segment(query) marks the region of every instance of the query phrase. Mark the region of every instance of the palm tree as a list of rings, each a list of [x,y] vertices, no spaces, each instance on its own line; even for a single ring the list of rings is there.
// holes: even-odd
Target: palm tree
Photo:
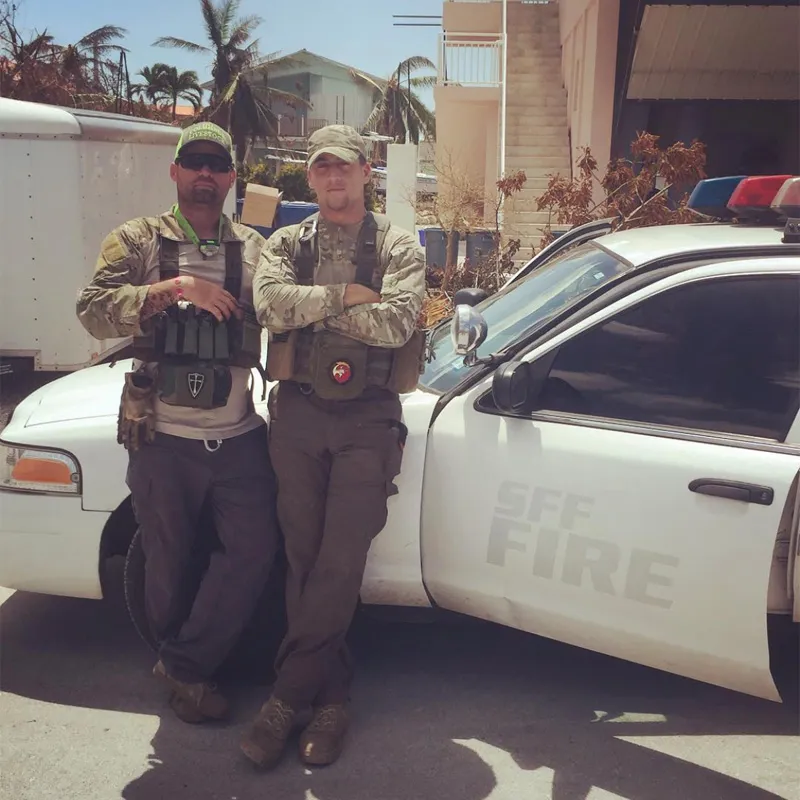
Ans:
[[[271,97],[280,98],[292,104],[309,104],[300,97],[268,87],[257,85],[252,76],[254,67],[258,64],[258,40],[250,41],[252,35],[263,19],[254,15],[236,19],[241,0],[219,0],[218,5],[212,0],[199,0],[209,45],[201,45],[174,37],[161,37],[154,42],[154,46],[176,47],[195,53],[209,54],[213,59],[212,68],[213,87],[206,116],[229,131],[235,144],[237,161],[243,162],[248,140],[277,138],[278,119],[271,109],[269,101]]]
[[[138,74],[144,79],[144,83],[138,83],[131,86],[131,92],[138,97],[145,96],[151,103],[155,104],[162,100],[166,94],[165,77],[165,72],[169,67],[165,63],[158,62],[149,67],[144,67]]]
[[[435,64],[429,59],[423,56],[413,56],[401,62],[386,82],[378,82],[366,74],[353,70],[352,73],[355,78],[373,87],[378,94],[378,99],[372,111],[363,126],[364,131],[372,131],[381,135],[393,137],[396,142],[418,144],[423,134],[428,139],[435,140],[435,115],[422,101],[412,89],[435,86],[436,75],[426,75],[411,77],[412,72],[422,69],[436,69]]]
[[[164,94],[171,102],[172,119],[175,119],[178,99],[182,99],[190,102],[196,112],[201,108],[203,91],[198,81],[198,77],[196,71],[189,71],[179,72],[174,66],[170,66],[163,72]]]
[[[101,70],[107,67],[108,55],[128,52],[126,48],[111,42],[125,36],[126,30],[117,26],[105,25],[89,33],[73,44],[62,46],[54,46],[55,57],[62,70],[72,79],[76,86],[88,88],[98,92],[101,88]]]

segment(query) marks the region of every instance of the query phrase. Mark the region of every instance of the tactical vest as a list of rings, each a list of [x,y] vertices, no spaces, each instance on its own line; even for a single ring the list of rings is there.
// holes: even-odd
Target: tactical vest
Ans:
[[[245,310],[243,319],[232,318],[219,322],[214,315],[189,303],[171,306],[152,320],[147,333],[133,339],[133,357],[147,363],[158,362],[160,394],[162,401],[176,405],[203,408],[215,408],[226,404],[230,390],[230,367],[257,368],[265,378],[261,359],[261,327],[252,311]],[[240,297],[242,282],[242,241],[227,241],[225,245],[225,273],[224,288],[236,299]],[[159,235],[159,277],[162,282],[179,277],[179,242]]]
[[[326,399],[344,400],[358,397],[366,386],[376,386],[398,393],[414,391],[424,367],[425,332],[417,330],[402,348],[386,348],[368,345],[331,331],[316,331],[310,326],[302,329],[270,335],[267,357],[267,375],[270,380],[289,380],[310,386],[317,395]],[[355,263],[356,267],[355,282],[380,292],[385,271],[380,262],[380,255],[386,235],[391,226],[387,216],[368,212],[363,221],[356,243]],[[298,285],[313,285],[318,258],[317,226],[318,213],[301,222],[294,245],[293,260]]]

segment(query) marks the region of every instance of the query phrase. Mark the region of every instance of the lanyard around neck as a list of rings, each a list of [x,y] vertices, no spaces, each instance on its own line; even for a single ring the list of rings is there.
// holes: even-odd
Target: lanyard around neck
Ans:
[[[179,225],[187,236],[199,249],[203,255],[214,255],[219,251],[222,229],[222,219],[220,216],[219,231],[217,239],[207,239],[201,240],[197,235],[189,222],[182,213],[177,203],[173,208],[173,213]]]

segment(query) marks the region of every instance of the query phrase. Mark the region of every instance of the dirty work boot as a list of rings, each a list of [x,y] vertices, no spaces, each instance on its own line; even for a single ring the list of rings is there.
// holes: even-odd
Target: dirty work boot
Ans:
[[[300,757],[305,764],[319,766],[329,765],[338,759],[342,751],[348,727],[348,717],[346,707],[342,705],[326,705],[315,708],[312,720],[302,733],[300,740]]]
[[[250,729],[243,737],[240,744],[240,749],[254,764],[263,769],[271,769],[279,762],[292,729],[296,713],[291,707],[272,695],[261,709],[252,724]]]
[[[191,683],[179,681],[167,673],[163,663],[159,660],[153,670],[153,674],[169,687],[173,691],[170,701],[170,706],[179,718],[188,723],[199,723],[209,720],[221,720],[227,716],[229,708],[227,701],[212,683],[206,682]]]

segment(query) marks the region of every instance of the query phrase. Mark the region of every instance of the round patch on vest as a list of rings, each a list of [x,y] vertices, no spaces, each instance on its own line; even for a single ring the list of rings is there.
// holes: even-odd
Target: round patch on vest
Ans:
[[[339,385],[343,385],[349,382],[352,377],[352,367],[348,362],[339,360],[332,365],[330,373],[333,380]]]

